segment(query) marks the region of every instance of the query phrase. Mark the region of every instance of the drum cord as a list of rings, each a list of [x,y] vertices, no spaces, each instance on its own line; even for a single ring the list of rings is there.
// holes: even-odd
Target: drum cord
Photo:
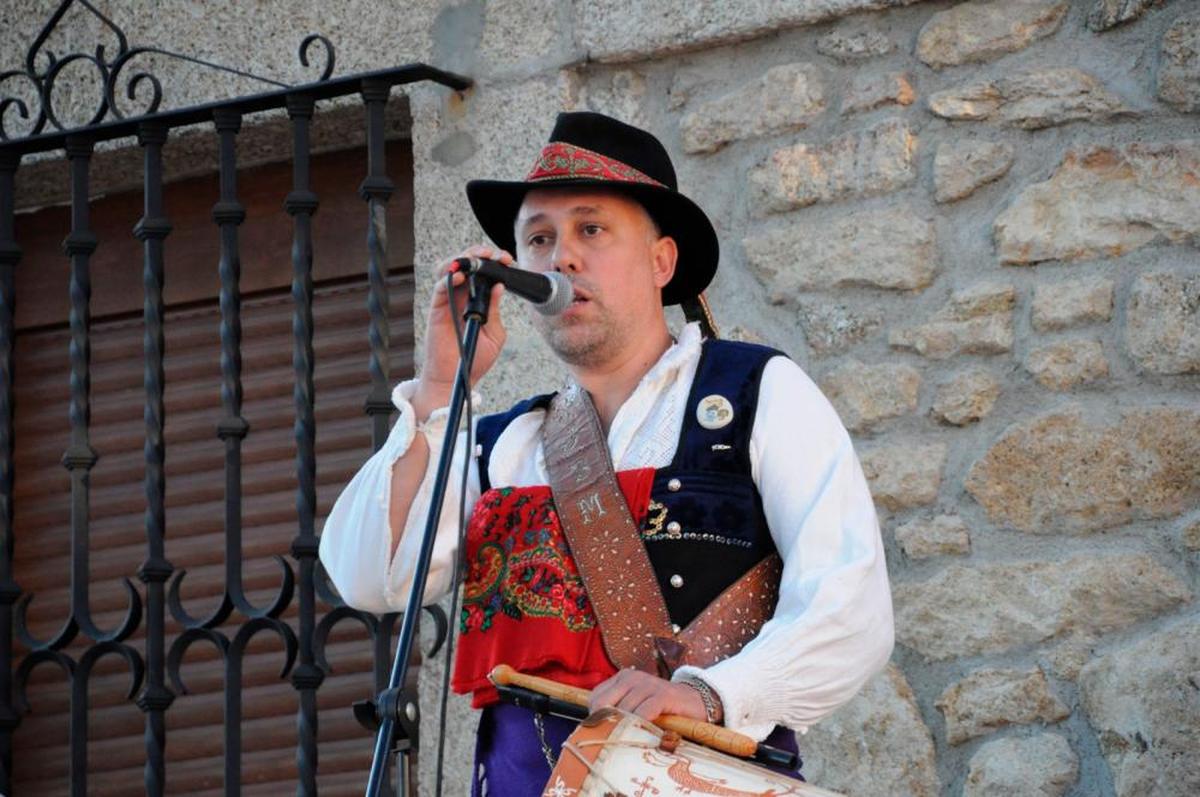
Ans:
[[[571,753],[588,769],[590,773],[602,781],[608,788],[612,794],[623,794],[583,753],[575,743],[568,740],[563,744],[563,751]],[[649,745],[602,741],[582,742],[581,744],[590,746],[616,744],[631,747],[649,747]]]

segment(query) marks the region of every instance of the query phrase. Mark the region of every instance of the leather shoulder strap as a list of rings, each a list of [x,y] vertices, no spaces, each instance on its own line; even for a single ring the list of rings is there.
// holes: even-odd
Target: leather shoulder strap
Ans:
[[[650,673],[659,673],[656,639],[668,640],[673,636],[669,615],[645,547],[616,479],[601,425],[590,396],[576,385],[555,396],[543,427],[543,442],[550,485],[561,524],[596,615],[609,659],[618,667],[632,666]]]
[[[706,667],[736,653],[757,634],[773,613],[777,602],[782,564],[778,554],[769,555],[724,591],[681,632],[674,633],[667,608],[642,539],[619,487],[597,413],[588,394],[575,386],[554,396],[542,431],[549,481],[562,528],[592,604],[609,658],[617,667],[632,667],[667,677],[683,663]]]
[[[713,600],[677,637],[685,650],[684,663],[702,667],[708,667],[737,653],[756,636],[761,628],[773,615],[778,599],[783,562],[777,553],[772,553],[748,571]]]

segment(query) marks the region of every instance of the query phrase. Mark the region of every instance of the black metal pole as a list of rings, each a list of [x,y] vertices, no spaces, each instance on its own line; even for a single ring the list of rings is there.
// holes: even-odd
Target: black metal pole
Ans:
[[[166,748],[165,713],[175,698],[165,681],[166,632],[165,625],[165,585],[174,569],[165,555],[165,409],[164,240],[171,230],[163,205],[163,178],[162,149],[168,135],[166,126],[146,121],[139,130],[139,142],[145,150],[144,191],[145,214],[135,227],[134,235],[144,243],[144,375],[146,436],[144,445],[145,473],[147,556],[137,573],[146,586],[146,684],[136,703],[145,714],[145,790],[150,797],[160,797],[166,790],[165,754]]]
[[[13,529],[14,449],[13,421],[14,397],[15,269],[22,255],[15,239],[15,175],[21,160],[19,155],[0,153],[0,793],[12,793],[12,734],[21,719],[13,703],[13,605],[21,594],[13,573],[14,538]]]
[[[445,434],[433,485],[430,504],[405,610],[388,686],[375,700],[380,723],[377,733],[371,770],[365,793],[368,797],[378,797],[385,779],[388,759],[396,738],[396,724],[402,711],[414,725],[419,719],[415,695],[403,701],[400,687],[405,681],[415,638],[438,525],[449,477],[463,407],[470,398],[467,384],[480,330],[487,321],[488,302],[493,282],[478,274],[468,277],[469,298],[464,316],[465,322],[461,360],[450,403]],[[463,467],[470,467],[469,457]]]

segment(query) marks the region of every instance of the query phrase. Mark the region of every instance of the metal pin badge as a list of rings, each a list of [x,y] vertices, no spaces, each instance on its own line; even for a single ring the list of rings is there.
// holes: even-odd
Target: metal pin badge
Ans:
[[[718,394],[714,394],[701,399],[696,409],[697,420],[702,427],[708,429],[719,429],[725,427],[733,420],[734,414],[732,405],[728,399]]]

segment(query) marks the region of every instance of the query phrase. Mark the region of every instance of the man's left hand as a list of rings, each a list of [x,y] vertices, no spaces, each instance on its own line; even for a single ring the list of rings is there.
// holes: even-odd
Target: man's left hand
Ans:
[[[707,716],[703,701],[698,691],[690,686],[665,680],[635,669],[624,669],[602,683],[593,690],[589,704],[590,711],[612,706],[634,713],[648,720],[653,720],[664,713],[705,720]]]

